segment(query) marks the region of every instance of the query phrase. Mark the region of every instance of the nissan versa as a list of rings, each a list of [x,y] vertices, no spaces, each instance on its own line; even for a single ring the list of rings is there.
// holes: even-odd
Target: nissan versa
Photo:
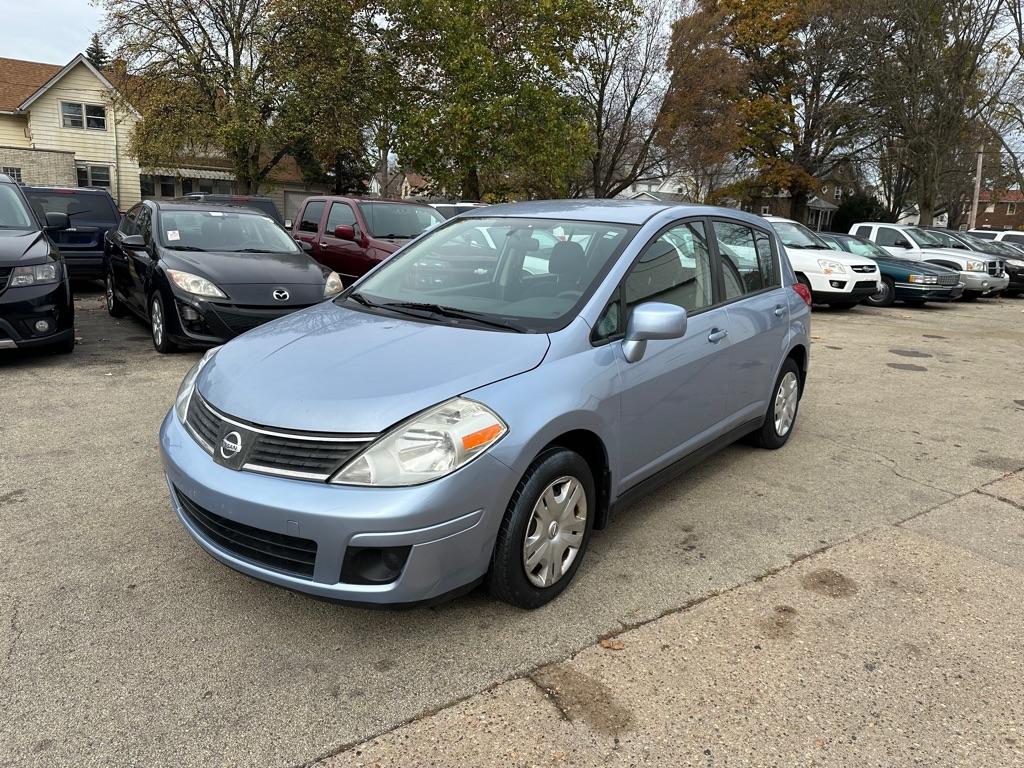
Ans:
[[[791,270],[777,237],[765,220],[733,210],[629,201],[556,201],[501,205],[470,211],[419,237],[334,299],[264,325],[210,352],[187,375],[161,428],[160,445],[172,503],[186,529],[208,553],[239,571],[292,589],[346,601],[398,604],[438,599],[484,582],[492,595],[520,607],[538,607],[560,594],[579,569],[591,537],[622,503],[743,436],[766,448],[782,447],[792,434],[808,368],[810,295]],[[491,260],[476,282],[434,283],[416,280],[417,265],[428,260],[435,275],[455,243],[472,243]]]

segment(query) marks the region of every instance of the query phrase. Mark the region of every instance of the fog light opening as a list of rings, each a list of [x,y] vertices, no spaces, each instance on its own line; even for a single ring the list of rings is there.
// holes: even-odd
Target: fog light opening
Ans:
[[[52,328],[52,323],[48,320],[39,320],[34,323],[34,328],[36,332],[41,334],[45,334],[50,332]]]
[[[385,584],[393,582],[399,577],[406,563],[411,546],[398,547],[376,548],[348,547],[345,554],[340,580],[345,583],[356,584]]]

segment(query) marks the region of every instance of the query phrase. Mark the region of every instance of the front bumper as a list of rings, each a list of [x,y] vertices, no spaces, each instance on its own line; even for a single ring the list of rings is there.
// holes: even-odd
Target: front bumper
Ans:
[[[830,298],[839,299],[847,298],[852,301],[865,298],[879,292],[882,287],[879,271],[877,271],[873,273],[861,273],[851,272],[827,275],[820,273],[807,272],[803,273],[810,283],[812,292],[817,300],[827,302]]]
[[[203,348],[222,344],[247,331],[279,318],[308,307],[309,305],[290,305],[282,307],[255,307],[205,299],[174,292],[175,323],[168,328],[168,336],[179,346]]]
[[[73,306],[69,284],[64,278],[58,283],[6,289],[0,293],[0,349],[25,348],[64,342],[74,333]],[[47,322],[48,329],[40,331],[35,328],[36,322]]]
[[[922,301],[950,301],[958,299],[962,296],[964,288],[962,282],[955,286],[943,286],[895,282],[895,298],[899,300]]]
[[[1009,283],[1009,278],[1004,274],[998,276],[994,276],[981,272],[976,272],[960,271],[960,279],[964,286],[964,293],[980,295],[985,295],[1005,289]]]
[[[364,488],[288,479],[229,469],[215,463],[185,430],[171,410],[160,428],[160,450],[174,509],[186,529],[202,548],[227,566],[261,580],[317,596],[345,601],[384,604],[409,604],[438,598],[479,580],[488,569],[498,527],[518,480],[504,464],[486,454],[449,476],[427,484],[404,488]],[[274,534],[296,537],[317,542],[311,577],[297,576],[225,548],[203,533],[185,511],[179,495],[225,519]],[[340,577],[347,548],[411,547],[399,577],[387,584],[345,583]]]

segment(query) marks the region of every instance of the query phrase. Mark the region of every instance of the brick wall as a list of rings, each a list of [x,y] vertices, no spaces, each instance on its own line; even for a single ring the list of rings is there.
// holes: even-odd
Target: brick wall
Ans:
[[[1014,202],[1002,201],[994,203],[983,201],[979,203],[976,226],[979,228],[999,230],[1013,229],[1017,230],[1024,229],[1024,202]],[[993,210],[989,211],[990,206]]]
[[[7,147],[0,147],[0,167],[12,167],[21,169],[21,182],[26,185],[77,186],[77,179],[75,167],[75,157],[73,152],[26,149]]]

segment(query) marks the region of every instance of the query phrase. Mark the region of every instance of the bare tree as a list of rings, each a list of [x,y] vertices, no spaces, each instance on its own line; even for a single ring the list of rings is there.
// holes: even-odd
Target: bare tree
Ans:
[[[667,40],[666,0],[637,0],[636,6],[608,0],[608,21],[584,35],[576,51],[577,63],[569,82],[569,89],[584,105],[591,132],[592,150],[588,165],[588,183],[581,188],[598,198],[614,197],[638,182],[661,178],[665,172],[663,152],[656,143],[657,123],[667,85],[665,63]]]

